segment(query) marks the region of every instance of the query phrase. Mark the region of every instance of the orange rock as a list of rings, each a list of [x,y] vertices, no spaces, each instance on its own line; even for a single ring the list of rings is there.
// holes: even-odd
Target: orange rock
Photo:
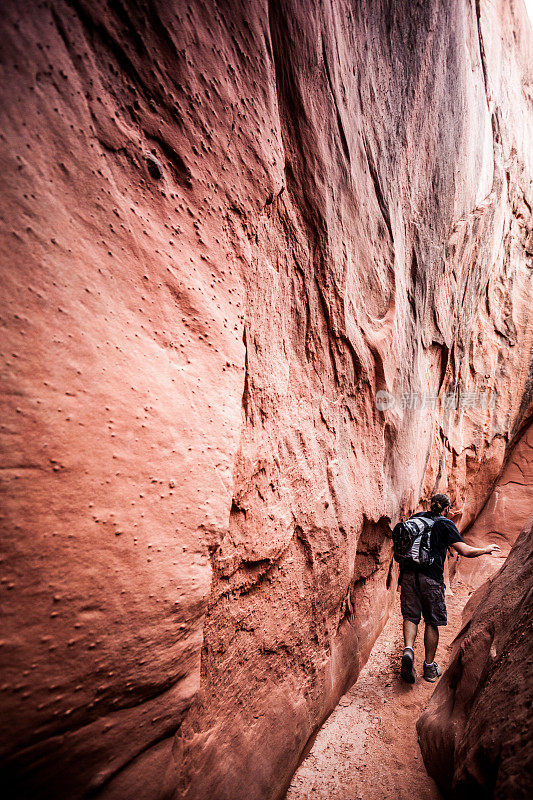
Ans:
[[[474,797],[507,800],[530,797],[533,790],[533,773],[530,729],[533,682],[531,676],[531,618],[533,614],[533,518],[529,519],[502,569],[476,593],[465,610],[465,625],[454,643],[455,656],[438,684],[428,707],[417,723],[420,744],[426,767],[444,793],[458,800]]]
[[[526,94],[532,61],[525,12],[519,3],[480,4],[480,20],[471,2],[396,3],[378,14],[375,3],[154,1],[150,4],[90,2],[6,2],[2,9],[1,139],[2,373],[1,449],[3,570],[2,737],[3,789],[12,781],[20,797],[160,800],[171,797],[261,800],[281,796],[309,739],[356,676],[384,622],[397,579],[391,564],[390,526],[436,490],[448,490],[461,504],[463,526],[475,520],[501,470],[515,435],[532,413],[528,361],[533,337],[530,312],[531,111]],[[465,408],[448,407],[456,395]]]

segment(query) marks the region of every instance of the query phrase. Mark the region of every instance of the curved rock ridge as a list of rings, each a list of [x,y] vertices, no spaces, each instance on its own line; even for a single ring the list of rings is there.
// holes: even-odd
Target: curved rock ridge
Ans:
[[[506,557],[530,515],[533,508],[533,425],[529,424],[510,450],[503,470],[480,513],[465,535],[466,541],[474,547],[483,547],[490,543],[498,543],[501,548],[501,557]],[[457,557],[450,571],[454,577],[454,584],[462,582],[473,588],[477,588],[497,571],[499,567],[498,559],[493,558],[480,560]]]
[[[0,91],[2,403],[0,419],[2,500],[2,684],[1,784],[10,798],[256,800],[281,797],[309,739],[357,675],[387,617],[397,579],[391,560],[390,527],[436,490],[447,490],[459,504],[462,528],[474,522],[532,410],[531,351],[532,65],[531,28],[522,2],[326,0],[195,0],[3,2]]]
[[[454,643],[455,654],[450,665],[440,680],[427,709],[417,722],[417,730],[426,767],[446,796],[462,800],[467,798],[505,800],[525,800],[533,794],[533,757],[531,749],[531,707],[533,699],[531,620],[533,616],[533,515],[516,542],[505,564],[500,571],[473,595],[465,610],[465,625]]]

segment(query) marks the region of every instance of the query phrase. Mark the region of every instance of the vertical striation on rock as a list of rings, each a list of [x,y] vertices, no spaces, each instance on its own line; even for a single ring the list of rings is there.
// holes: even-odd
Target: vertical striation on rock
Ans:
[[[433,490],[447,488],[461,504],[461,526],[474,522],[532,410],[531,231],[532,184],[531,31],[522,3],[431,0],[427,3],[332,0],[164,1],[136,4],[89,0],[18,3],[6,0],[2,23],[0,164],[5,186],[0,200],[1,242],[3,567],[2,704],[6,725],[0,743],[1,775],[13,798],[263,799],[281,797],[308,741],[357,674],[385,621],[397,580],[391,564],[390,526]]]

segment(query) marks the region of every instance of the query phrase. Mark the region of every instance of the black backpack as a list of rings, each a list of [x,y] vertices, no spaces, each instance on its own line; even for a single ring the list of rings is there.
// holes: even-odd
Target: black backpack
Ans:
[[[392,534],[394,549],[394,559],[402,566],[408,566],[417,568],[430,566],[435,561],[431,553],[431,532],[436,519],[426,516],[410,517],[408,520],[399,522],[394,528]]]

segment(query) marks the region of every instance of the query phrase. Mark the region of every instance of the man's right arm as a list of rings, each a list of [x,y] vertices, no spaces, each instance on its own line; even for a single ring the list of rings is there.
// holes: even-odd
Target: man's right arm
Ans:
[[[461,555],[470,558],[491,554],[491,553],[500,551],[500,547],[495,544],[490,544],[484,548],[475,548],[461,541],[449,545]]]

